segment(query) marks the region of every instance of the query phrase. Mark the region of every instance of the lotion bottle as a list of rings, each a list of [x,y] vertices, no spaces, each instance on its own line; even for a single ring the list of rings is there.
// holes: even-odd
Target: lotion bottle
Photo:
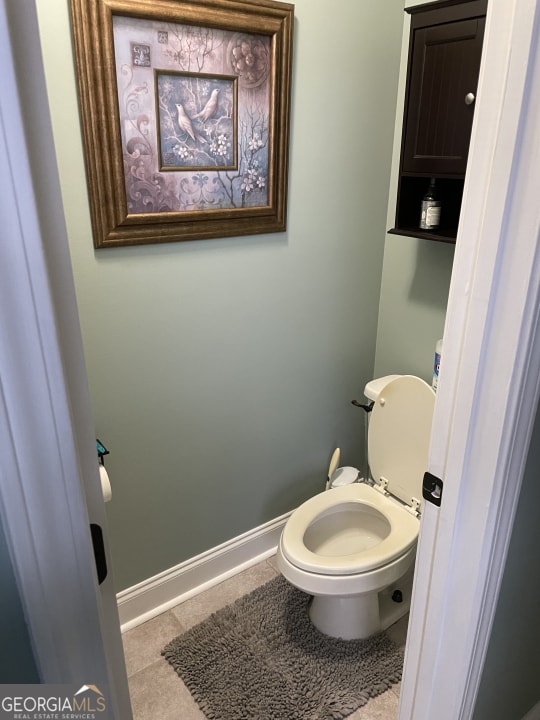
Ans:
[[[420,229],[429,231],[437,229],[440,225],[441,205],[435,186],[435,178],[432,177],[427,191],[423,198],[421,205]]]

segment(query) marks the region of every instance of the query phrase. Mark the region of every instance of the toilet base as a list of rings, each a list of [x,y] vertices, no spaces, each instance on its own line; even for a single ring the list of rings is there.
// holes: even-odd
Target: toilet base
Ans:
[[[363,596],[338,597],[334,596],[314,596],[310,605],[309,612],[310,619],[317,629],[329,636],[346,640],[355,639],[364,639],[378,632],[380,626],[378,594],[370,593]]]
[[[356,639],[365,639],[388,628],[408,612],[410,608],[414,570],[414,565],[405,576],[380,592],[376,592],[344,597],[328,595],[321,595],[313,596],[309,609],[310,619],[317,629],[328,636],[347,640]],[[401,602],[395,602],[392,598],[396,590],[400,591],[402,598]]]

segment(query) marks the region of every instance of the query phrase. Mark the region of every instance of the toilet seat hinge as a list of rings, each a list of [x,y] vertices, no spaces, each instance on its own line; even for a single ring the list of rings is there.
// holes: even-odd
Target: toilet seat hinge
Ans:
[[[411,504],[406,506],[407,511],[413,515],[413,516],[418,517],[420,514],[420,501],[412,496],[411,500]]]
[[[384,495],[388,494],[387,490],[388,486],[388,480],[382,477],[377,481],[375,482],[374,487],[377,491]]]

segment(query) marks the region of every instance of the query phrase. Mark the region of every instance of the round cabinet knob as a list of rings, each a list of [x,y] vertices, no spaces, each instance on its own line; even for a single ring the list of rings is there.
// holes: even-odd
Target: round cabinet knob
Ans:
[[[466,105],[470,105],[474,103],[475,99],[475,95],[472,93],[470,92],[466,94],[465,99],[465,103]]]

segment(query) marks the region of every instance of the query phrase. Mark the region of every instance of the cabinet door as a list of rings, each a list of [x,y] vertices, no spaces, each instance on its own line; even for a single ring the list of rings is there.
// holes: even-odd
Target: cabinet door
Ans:
[[[469,94],[476,95],[485,21],[483,16],[455,22],[413,29],[405,136],[402,160],[402,172],[425,173],[433,175],[463,176],[465,172],[474,110],[474,102]]]

